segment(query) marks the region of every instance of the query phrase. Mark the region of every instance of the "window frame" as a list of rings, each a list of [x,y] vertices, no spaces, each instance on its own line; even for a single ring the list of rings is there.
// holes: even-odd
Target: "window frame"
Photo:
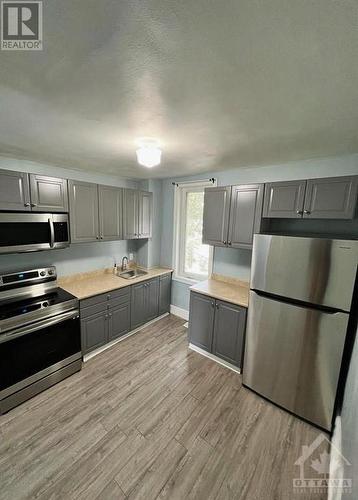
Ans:
[[[194,192],[201,192],[207,187],[214,187],[213,181],[199,181],[179,183],[175,188],[174,201],[174,230],[173,253],[173,259],[172,259],[174,271],[173,275],[173,279],[188,284],[194,284],[200,281],[205,281],[212,274],[213,264],[213,246],[209,245],[208,272],[207,276],[193,274],[184,272],[185,258],[185,240],[182,236],[186,234],[186,199],[187,193]]]

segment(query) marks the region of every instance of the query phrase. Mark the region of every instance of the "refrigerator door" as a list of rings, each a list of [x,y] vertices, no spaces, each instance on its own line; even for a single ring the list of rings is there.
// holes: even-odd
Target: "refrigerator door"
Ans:
[[[243,383],[255,391],[293,413],[325,429],[330,430],[349,314],[340,312],[324,312],[316,309],[298,306],[261,296],[252,290],[250,296],[243,374]]]
[[[358,241],[267,235],[256,234],[254,238],[250,289],[260,290],[267,293],[346,311],[350,310],[358,262]]]

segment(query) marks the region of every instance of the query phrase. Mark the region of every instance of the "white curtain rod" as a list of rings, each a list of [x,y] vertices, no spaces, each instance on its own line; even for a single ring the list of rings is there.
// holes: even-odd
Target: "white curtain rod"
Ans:
[[[215,178],[211,178],[209,179],[204,179],[188,181],[178,182],[172,182],[172,185],[177,187],[183,184],[200,183],[205,182],[203,181],[208,181],[214,184],[216,180]]]

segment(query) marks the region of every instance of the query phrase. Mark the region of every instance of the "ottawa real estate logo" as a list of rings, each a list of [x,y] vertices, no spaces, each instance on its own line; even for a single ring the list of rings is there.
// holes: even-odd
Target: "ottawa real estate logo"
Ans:
[[[1,50],[9,51],[12,50],[22,51],[43,50],[43,30],[42,1],[25,1],[21,2],[13,0],[3,0],[1,3]]]

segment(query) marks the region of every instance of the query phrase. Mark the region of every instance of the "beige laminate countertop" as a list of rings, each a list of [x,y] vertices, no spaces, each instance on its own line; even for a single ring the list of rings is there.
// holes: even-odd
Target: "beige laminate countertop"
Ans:
[[[93,272],[77,274],[57,279],[59,286],[79,299],[83,299],[125,287],[159,276],[170,273],[173,270],[166,268],[155,268],[146,270],[148,274],[132,279],[128,280],[115,276],[112,269],[105,269]]]
[[[218,276],[220,275],[213,275],[210,279],[196,284],[190,287],[190,290],[208,296],[248,308],[249,288],[249,283],[239,280]]]

